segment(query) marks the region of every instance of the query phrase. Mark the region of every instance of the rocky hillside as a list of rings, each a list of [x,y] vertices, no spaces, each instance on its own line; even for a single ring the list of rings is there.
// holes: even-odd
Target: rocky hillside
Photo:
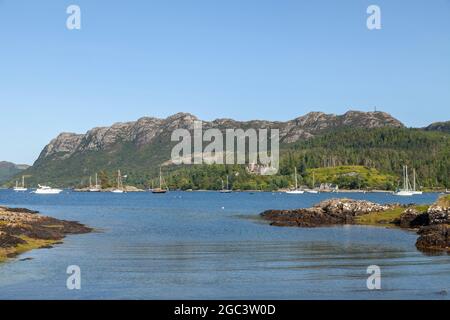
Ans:
[[[27,165],[19,165],[9,162],[4,161],[0,161],[0,183],[8,180],[22,171],[28,168],[30,167]]]
[[[169,137],[174,130],[179,128],[192,129],[194,121],[200,120],[193,115],[186,113],[179,113],[165,119],[161,119],[144,117],[134,122],[117,123],[109,127],[95,128],[84,134],[62,133],[44,148],[37,162],[39,164],[47,160],[66,159],[77,153],[84,153],[92,151],[112,150],[117,144],[130,143],[139,149]],[[345,127],[374,128],[387,126],[398,127],[403,127],[402,123],[388,114],[381,112],[367,112],[350,111],[342,115],[327,114],[320,112],[311,112],[306,115],[287,122],[253,121],[241,122],[230,119],[220,119],[210,122],[203,122],[204,129],[215,128],[223,129],[230,128],[279,128],[281,142],[290,143],[303,139],[310,138],[327,130]]]
[[[447,122],[439,122],[433,123],[425,128],[426,131],[437,131],[450,133],[450,121],[445,121]]]
[[[31,176],[28,180],[30,184],[44,183],[60,185],[78,185],[96,172],[103,170],[111,172],[120,168],[128,173],[130,180],[136,183],[138,178],[144,181],[155,174],[159,165],[170,159],[171,148],[176,144],[169,141],[173,131],[180,128],[192,130],[194,122],[199,119],[193,115],[185,113],[179,113],[165,119],[144,117],[134,122],[117,123],[109,127],[95,128],[84,134],[62,133],[48,144],[43,150],[32,168],[27,170],[26,174]],[[383,127],[404,128],[403,124],[388,114],[381,112],[368,112],[350,111],[342,115],[327,114],[320,112],[312,112],[298,118],[285,122],[275,122],[258,120],[243,122],[227,119],[219,119],[209,122],[203,121],[203,129],[216,128],[221,130],[243,128],[276,128],[280,130],[281,143],[285,145],[313,138],[323,133],[344,128],[362,128],[366,129]]]

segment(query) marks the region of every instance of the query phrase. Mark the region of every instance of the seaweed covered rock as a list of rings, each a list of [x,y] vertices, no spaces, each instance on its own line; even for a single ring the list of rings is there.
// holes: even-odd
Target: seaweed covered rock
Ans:
[[[419,211],[415,208],[407,208],[402,214],[399,219],[394,222],[402,228],[416,228],[422,226],[428,225],[429,223],[429,217],[427,213],[421,212]]]
[[[12,209],[4,207],[0,207],[0,261],[15,254],[17,246],[21,244],[27,245],[30,249],[40,247],[54,243],[62,239],[68,234],[75,234],[90,233],[92,229],[77,222],[61,220],[50,217],[40,215],[35,211],[18,208]]]
[[[446,251],[450,251],[450,225],[438,224],[440,225],[434,225],[426,226],[420,229],[418,233],[420,236],[415,244],[417,248],[425,251],[434,250]]]
[[[363,200],[341,199],[331,199],[329,200],[325,200],[311,208],[288,210],[270,210],[261,214],[263,218],[272,221],[272,225],[279,226],[288,226],[311,227],[342,224],[351,224],[355,223],[355,217],[366,214],[384,211],[393,207],[390,205],[382,205]]]

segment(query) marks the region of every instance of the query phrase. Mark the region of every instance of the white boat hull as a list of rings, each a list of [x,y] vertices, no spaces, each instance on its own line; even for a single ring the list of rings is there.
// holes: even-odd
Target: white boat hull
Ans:
[[[17,187],[19,188],[14,188],[14,191],[17,192],[25,192],[29,189],[25,188],[23,188]]]
[[[122,190],[114,190],[110,192],[115,193],[120,194],[125,192]]]
[[[394,195],[399,196],[413,196],[414,194],[413,192],[407,191],[401,191],[394,193]]]
[[[34,192],[35,194],[44,195],[52,195],[59,194],[63,191],[59,189],[42,190],[39,190],[39,189]]]
[[[304,191],[300,190],[296,190],[292,191],[287,191],[286,194],[294,195],[303,194],[304,194]]]

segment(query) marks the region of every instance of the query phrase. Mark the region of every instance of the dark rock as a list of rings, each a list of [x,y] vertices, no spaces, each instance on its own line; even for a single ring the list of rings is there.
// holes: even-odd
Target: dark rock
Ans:
[[[29,261],[33,260],[33,258],[29,257],[27,258],[20,259],[18,260],[22,262]]]
[[[0,248],[5,248],[17,246],[17,245],[26,243],[25,241],[19,238],[0,231]]]
[[[261,214],[263,218],[272,221],[272,225],[277,226],[288,226],[311,227],[330,225],[347,224],[353,224],[355,221],[355,217],[373,212],[379,212],[387,210],[392,207],[388,205],[381,205],[367,201],[346,199],[330,199],[320,203],[311,208],[290,210],[270,210]]]
[[[420,236],[416,244],[417,248],[423,250],[429,250],[450,251],[450,225],[439,224],[435,225],[426,226],[421,228],[418,233]]]
[[[429,224],[429,217],[427,213],[423,213],[418,211],[414,208],[409,208],[403,212],[399,219],[394,222],[402,228],[416,228],[420,226],[424,226]]]
[[[19,213],[37,214],[39,213],[39,211],[31,210],[24,208],[12,208],[0,207],[0,209],[6,210],[10,212]]]

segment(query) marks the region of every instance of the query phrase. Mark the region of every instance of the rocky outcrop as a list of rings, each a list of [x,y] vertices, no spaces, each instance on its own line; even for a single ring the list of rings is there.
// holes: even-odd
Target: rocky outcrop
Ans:
[[[402,228],[417,228],[421,226],[424,226],[429,224],[429,217],[427,213],[421,212],[419,211],[415,208],[407,208],[402,214],[398,220],[394,221],[394,223],[398,225]]]
[[[433,205],[428,209],[427,214],[429,218],[429,223],[430,225],[443,224],[450,224],[450,207],[444,207],[437,205]]]
[[[271,225],[276,226],[314,227],[360,223],[365,220],[355,218],[373,213],[365,223],[371,224],[370,221],[373,217],[384,218],[383,213],[389,217],[391,217],[389,221],[402,228],[414,229],[418,229],[419,237],[415,246],[422,251],[450,251],[450,230],[449,207],[441,204],[448,204],[448,199],[440,198],[437,203],[431,206],[424,212],[419,211],[417,206],[409,205],[401,214],[398,218],[392,220],[392,213],[398,211],[402,207],[398,204],[383,205],[361,200],[339,199],[333,199],[324,201],[310,208],[289,210],[268,210],[260,215],[265,219],[271,221]],[[378,219],[378,221],[383,221],[383,219]]]
[[[19,245],[28,245],[31,249],[37,244],[41,243],[47,246],[50,243],[54,243],[62,239],[69,234],[80,234],[92,232],[92,229],[77,222],[60,220],[50,217],[40,215],[35,211],[24,209],[11,209],[4,207],[0,207],[0,259],[11,256],[15,254],[15,248]],[[32,244],[30,244],[28,239],[32,239]]]
[[[450,251],[450,225],[442,224],[435,224],[437,225],[432,225],[421,228],[418,233],[420,236],[416,244],[417,248],[426,251]]]
[[[355,223],[355,217],[375,212],[382,212],[391,209],[393,205],[381,205],[369,201],[345,199],[331,199],[320,203],[311,208],[290,210],[270,210],[262,213],[262,217],[267,220],[271,221],[273,226],[288,226],[311,227],[342,224],[351,224]]]

